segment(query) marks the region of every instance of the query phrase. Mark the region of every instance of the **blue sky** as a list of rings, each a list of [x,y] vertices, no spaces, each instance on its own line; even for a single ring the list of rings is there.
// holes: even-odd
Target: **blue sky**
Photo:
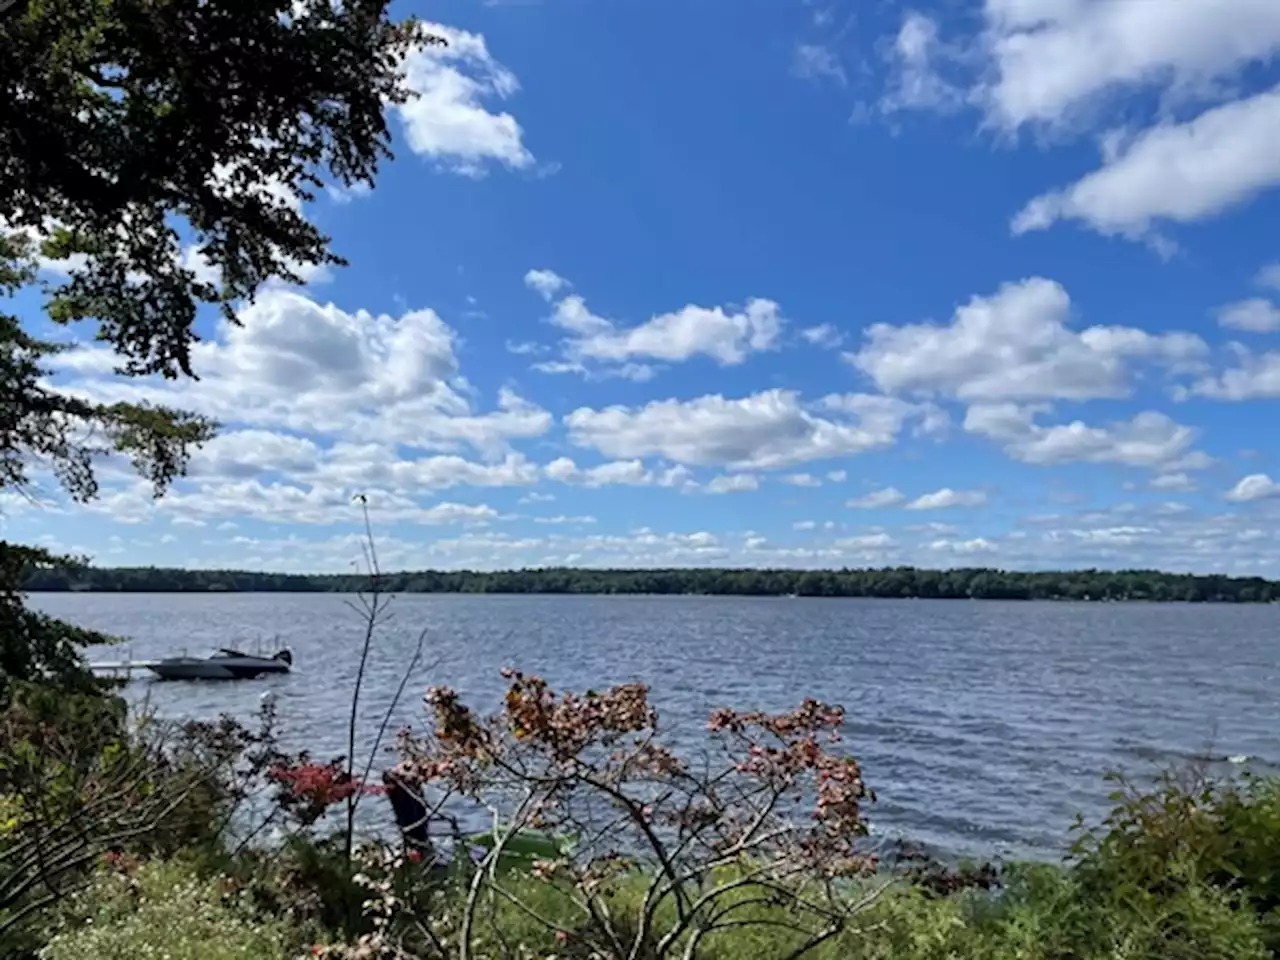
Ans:
[[[352,264],[297,287],[264,289],[234,331],[207,317],[194,384],[121,381],[90,345],[64,356],[53,381],[97,399],[161,399],[217,416],[225,429],[161,503],[118,464],[104,463],[101,499],[73,508],[45,481],[33,501],[6,499],[1,534],[83,552],[101,563],[344,571],[359,556],[352,494],[368,495],[387,566],[503,568],[530,565],[990,565],[1012,567],[1140,566],[1280,575],[1276,401],[1280,391],[1280,5],[1263,0],[948,0],[932,4],[785,2],[506,2],[404,5],[434,23],[451,44],[412,57],[407,75],[421,96],[393,118],[397,157],[368,196],[328,192],[305,209]]]

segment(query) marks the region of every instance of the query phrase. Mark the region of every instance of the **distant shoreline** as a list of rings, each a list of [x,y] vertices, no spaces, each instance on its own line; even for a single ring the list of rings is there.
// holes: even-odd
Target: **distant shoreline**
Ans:
[[[1049,600],[1108,602],[1170,602],[1261,603],[1280,602],[1280,582],[1261,578],[1168,573],[1150,570],[1007,571],[990,568],[935,569],[896,568],[821,570],[727,568],[618,569],[554,568],[496,571],[407,571],[383,574],[381,590],[391,593],[528,594],[545,595],[668,595],[954,599]],[[266,573],[249,571],[148,568],[43,568],[31,572],[24,585],[27,592],[158,593],[351,593],[368,586],[368,578],[355,575]]]

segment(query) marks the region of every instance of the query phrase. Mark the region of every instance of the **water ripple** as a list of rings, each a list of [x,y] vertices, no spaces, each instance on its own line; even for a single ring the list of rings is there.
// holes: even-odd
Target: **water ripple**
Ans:
[[[1052,856],[1060,854],[1076,812],[1096,818],[1106,805],[1101,773],[1118,765],[1137,771],[1206,754],[1222,769],[1280,761],[1277,613],[1275,607],[860,600],[803,600],[716,598],[407,596],[396,600],[396,619],[378,639],[359,716],[361,742],[368,742],[391,697],[419,630],[427,626],[433,670],[420,669],[396,715],[396,724],[421,722],[421,694],[429,683],[448,683],[481,706],[497,704],[503,665],[543,673],[554,685],[581,688],[637,679],[650,683],[665,728],[690,742],[701,736],[707,712],[718,705],[782,710],[809,695],[845,704],[849,717],[848,742],[881,800],[869,810],[877,836],[904,835],[959,855]],[[169,715],[251,714],[265,689],[274,689],[290,740],[320,756],[345,750],[347,696],[357,665],[360,630],[339,596],[325,595],[47,595],[35,597],[41,609],[128,638],[134,658],[153,657],[278,636],[296,655],[293,675],[239,685],[138,683],[131,688]]]

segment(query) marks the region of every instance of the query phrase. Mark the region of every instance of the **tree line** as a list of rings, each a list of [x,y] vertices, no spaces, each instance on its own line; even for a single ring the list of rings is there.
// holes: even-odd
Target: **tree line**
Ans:
[[[651,594],[1038,600],[1223,602],[1260,603],[1280,601],[1280,582],[1260,578],[1168,573],[1151,570],[1010,571],[990,568],[935,569],[897,568],[821,570],[714,568],[634,569],[541,568],[499,571],[414,571],[383,574],[382,590],[399,593],[547,594]],[[312,575],[226,570],[194,570],[154,568],[43,567],[29,571],[25,585],[27,591],[176,592],[354,592],[367,585],[367,578],[355,575]]]

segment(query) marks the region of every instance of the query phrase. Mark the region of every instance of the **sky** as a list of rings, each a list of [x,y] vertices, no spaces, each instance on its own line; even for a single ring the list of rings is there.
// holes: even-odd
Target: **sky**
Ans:
[[[203,317],[193,382],[121,380],[92,343],[60,356],[50,382],[96,400],[157,400],[215,416],[224,426],[163,501],[118,463],[103,463],[101,497],[87,506],[68,505],[51,480],[0,503],[0,536],[85,554],[100,564],[345,572],[360,558],[358,493],[367,497],[384,567],[398,569],[546,566],[993,566],[1009,568],[1140,567],[1280,576],[1280,4],[1272,0],[832,0],[493,0],[393,7],[423,17],[450,43],[413,54],[405,75],[419,96],[392,116],[395,155],[372,192],[326,191],[304,209],[351,265],[311,274],[305,287],[269,286],[239,311],[240,327]]]

